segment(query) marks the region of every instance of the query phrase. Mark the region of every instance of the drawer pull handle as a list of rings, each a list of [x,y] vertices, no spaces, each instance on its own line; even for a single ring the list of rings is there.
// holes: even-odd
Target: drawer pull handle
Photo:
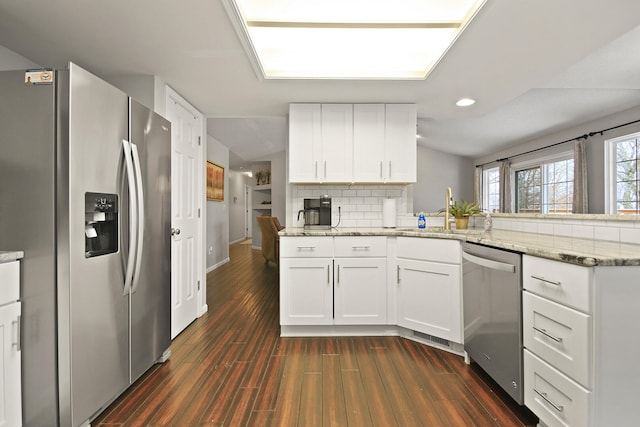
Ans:
[[[547,397],[547,393],[541,392],[534,388],[534,392],[535,392],[553,407],[556,411],[561,412],[563,412],[563,408],[564,409],[562,405],[558,405],[553,402]]]
[[[532,278],[550,284],[557,286],[561,286],[561,282],[559,281],[553,281],[543,278],[545,277],[535,275],[531,275]]]
[[[359,250],[370,250],[371,246],[352,246],[352,250],[356,251]]]
[[[309,250],[311,251],[315,250],[315,246],[298,246],[297,249],[299,251],[305,250]]]
[[[538,332],[555,341],[556,342],[561,343],[563,342],[563,338],[554,336],[549,333],[544,329],[533,326],[533,329]]]

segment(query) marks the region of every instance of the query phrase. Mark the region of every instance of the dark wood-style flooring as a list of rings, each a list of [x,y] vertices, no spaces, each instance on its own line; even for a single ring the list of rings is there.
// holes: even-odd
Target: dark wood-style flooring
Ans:
[[[93,422],[91,426],[328,426],[403,426],[535,426],[537,420],[531,413],[511,402],[499,388],[475,366],[467,366],[461,357],[398,337],[288,338],[279,338],[278,279],[276,267],[265,264],[260,252],[245,243],[230,246],[230,262],[207,275],[208,313],[194,322],[173,341],[170,361],[151,369]]]

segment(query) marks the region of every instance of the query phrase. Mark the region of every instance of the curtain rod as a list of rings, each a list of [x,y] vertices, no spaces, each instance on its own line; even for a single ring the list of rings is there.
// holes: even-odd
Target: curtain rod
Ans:
[[[594,132],[590,132],[586,134],[576,137],[534,149],[508,157],[502,158],[476,165],[476,167],[480,167],[484,166],[488,164],[499,162],[528,154],[547,149],[570,142],[575,141],[582,139],[588,140],[587,139],[598,134],[602,135],[606,132],[630,125],[640,122],[640,118],[639,120],[637,120]]]

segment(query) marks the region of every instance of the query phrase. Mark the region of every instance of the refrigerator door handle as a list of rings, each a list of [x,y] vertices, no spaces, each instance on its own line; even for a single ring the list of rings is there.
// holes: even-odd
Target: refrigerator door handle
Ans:
[[[122,142],[125,164],[126,177],[128,182],[129,200],[129,248],[125,272],[125,276],[123,292],[124,295],[130,293],[134,270],[135,254],[135,246],[137,242],[138,227],[137,220],[138,214],[137,209],[136,196],[135,175],[133,164],[131,143],[123,138]]]
[[[132,282],[131,294],[132,293],[136,292],[139,282],[140,273],[144,242],[144,225],[145,213],[142,172],[140,158],[136,144],[131,143],[136,185],[137,189],[136,193],[137,197],[138,210],[137,215],[138,228],[136,250],[136,258],[134,266],[134,272]]]

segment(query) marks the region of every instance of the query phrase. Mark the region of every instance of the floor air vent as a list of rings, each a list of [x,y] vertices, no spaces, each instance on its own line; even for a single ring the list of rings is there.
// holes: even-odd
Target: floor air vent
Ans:
[[[442,346],[449,347],[450,347],[450,341],[445,339],[440,338],[423,333],[417,331],[413,331],[413,335],[416,337],[436,343]]]

